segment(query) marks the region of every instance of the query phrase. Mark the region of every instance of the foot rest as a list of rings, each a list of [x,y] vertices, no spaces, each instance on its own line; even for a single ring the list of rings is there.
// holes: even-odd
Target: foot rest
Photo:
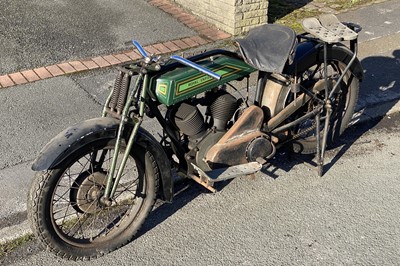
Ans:
[[[332,43],[339,42],[344,40],[347,41],[356,39],[358,36],[358,34],[340,22],[335,15],[331,14],[326,14],[319,16],[319,18],[307,18],[303,20],[302,25],[305,30],[309,33],[315,36],[323,41],[328,43]]]
[[[249,163],[243,164],[226,168],[221,168],[206,172],[202,171],[200,168],[193,164],[192,164],[195,169],[199,174],[199,175],[204,177],[213,182],[217,182],[234,178],[240,176],[251,174],[255,173],[261,170],[262,166],[260,163],[256,162],[251,162]]]

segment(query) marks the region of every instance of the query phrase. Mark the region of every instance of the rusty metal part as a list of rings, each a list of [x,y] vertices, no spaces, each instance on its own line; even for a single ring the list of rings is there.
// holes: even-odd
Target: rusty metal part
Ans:
[[[109,108],[112,110],[114,110],[116,108],[119,96],[121,85],[124,74],[122,71],[119,71],[115,81],[114,86],[112,93],[112,96],[109,104]]]
[[[195,155],[196,160],[196,165],[205,170],[206,171],[211,170],[211,169],[205,160],[206,155],[209,149],[217,143],[225,133],[226,132],[214,131],[210,131],[208,135],[198,143],[197,148],[198,150]]]
[[[276,134],[280,132],[285,131],[292,127],[301,123],[306,120],[314,117],[319,113],[320,113],[323,107],[322,106],[318,106],[320,107],[317,107],[312,111],[297,119],[282,126],[278,128],[276,128],[270,133],[275,134]]]
[[[124,75],[121,82],[119,95],[118,96],[116,109],[118,114],[121,114],[126,102],[131,78],[131,76],[127,74],[124,74]]]
[[[206,179],[204,179],[195,175],[191,174],[193,175],[189,175],[189,177],[199,184],[206,188],[213,193],[216,193],[217,191],[213,186],[213,182],[210,182]]]
[[[284,102],[278,99],[283,95],[282,91],[287,90],[288,82],[289,82],[285,77],[278,75],[271,75],[268,79],[265,85],[264,90],[262,95],[261,106],[265,113],[268,118],[274,117],[277,113],[284,108]],[[277,106],[279,104],[282,106]]]
[[[282,110],[268,121],[267,125],[267,129],[271,131],[273,130],[283,122],[291,115],[295,112],[312,98],[311,96],[305,93],[304,93],[299,96]],[[315,93],[324,90],[325,86],[325,81],[323,80],[319,80],[314,86],[312,90]]]
[[[272,130],[274,129],[283,122],[291,115],[296,111],[302,106],[310,100],[309,96],[305,94],[301,94],[301,95],[287,106],[280,112],[275,116],[270,119],[267,124],[267,126],[268,130]]]
[[[206,159],[212,170],[213,169],[230,166],[247,163],[248,162],[246,154],[247,148],[250,142],[254,139],[264,136],[264,133],[260,131],[255,131],[248,134],[245,134],[239,137],[234,138],[224,143],[218,143],[211,148],[207,154]]]
[[[316,129],[316,125],[315,124],[310,127],[306,129],[295,135],[294,135],[289,139],[284,140],[283,142],[278,142],[280,143],[276,145],[276,148],[279,148],[290,142],[294,141],[299,138],[305,135],[306,135]]]
[[[257,106],[253,105],[246,109],[238,120],[224,136],[220,139],[219,143],[224,143],[231,139],[236,138],[234,137],[239,137],[243,134],[256,131],[260,129],[262,125],[264,117],[262,109]]]
[[[252,140],[251,141],[246,148],[246,155],[247,161],[251,162],[255,162],[259,158],[271,158],[275,152],[274,151],[274,147],[271,141],[268,137],[267,135],[263,135]]]
[[[217,192],[213,185],[215,182],[226,181],[224,180],[232,179],[239,176],[246,176],[253,175],[257,172],[261,170],[262,164],[255,162],[252,162],[225,168],[216,169],[211,171],[205,172],[197,166],[193,164],[192,165],[197,172],[199,176],[193,175],[188,176],[201,185],[213,192]]]
[[[100,172],[96,172],[86,177],[82,180],[77,188],[76,197],[74,201],[79,209],[81,211],[85,213],[94,213],[102,209],[102,205],[99,201],[103,194],[106,183],[106,173]]]
[[[251,163],[247,163],[230,167],[217,169],[211,171],[205,172],[202,171],[202,170],[195,166],[194,167],[200,174],[200,176],[205,176],[209,181],[214,182],[218,182],[223,181],[234,178],[240,176],[245,176],[256,173],[257,172],[261,170],[262,166],[263,165],[257,162],[249,162]]]
[[[264,135],[260,130],[263,122],[264,116],[262,109],[256,106],[251,106],[246,109],[242,115],[232,127],[207,153],[205,159],[212,169],[235,165],[243,164],[248,162],[246,156],[246,151],[249,143],[253,140]]]

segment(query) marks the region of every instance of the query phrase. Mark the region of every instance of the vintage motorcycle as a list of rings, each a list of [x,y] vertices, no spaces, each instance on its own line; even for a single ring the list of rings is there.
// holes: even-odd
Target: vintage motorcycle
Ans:
[[[324,151],[343,133],[353,115],[363,71],[357,56],[358,25],[339,22],[335,15],[323,15],[318,18],[309,18],[302,21],[306,33],[298,35],[290,28],[278,25],[264,25],[250,31],[246,38],[237,41],[239,53],[218,49],[198,54],[187,59],[174,55],[168,58],[147,54],[137,41],[132,42],[144,58],[119,68],[115,84],[105,104],[101,117],[88,120],[68,128],[55,137],[43,148],[31,167],[38,172],[32,183],[28,198],[28,216],[34,233],[49,250],[62,257],[75,260],[95,258],[119,248],[132,240],[159,198],[170,203],[173,198],[173,174],[188,177],[215,193],[215,182],[255,173],[274,156],[276,150],[284,146],[294,152],[309,154],[316,153],[316,163],[319,175],[323,175]],[[258,78],[253,102],[246,97],[232,95],[236,89],[231,83],[245,79],[258,70]],[[158,139],[141,127],[144,116],[156,118],[162,128]],[[349,40],[349,48],[341,42]]]

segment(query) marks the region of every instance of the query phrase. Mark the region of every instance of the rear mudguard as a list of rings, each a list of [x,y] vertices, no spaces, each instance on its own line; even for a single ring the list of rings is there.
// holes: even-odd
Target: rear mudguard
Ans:
[[[37,171],[43,171],[57,168],[59,164],[63,162],[67,157],[81,147],[99,139],[116,139],[119,126],[119,121],[115,119],[106,117],[101,118],[96,118],[84,121],[66,129],[53,138],[49,143],[47,143],[33,163],[32,170]],[[141,127],[137,133],[136,144],[151,152],[156,159],[161,175],[161,184],[159,194],[161,199],[168,201],[172,201],[173,193],[173,184],[170,163],[162,147],[152,135]]]
[[[294,62],[285,69],[283,73],[287,74],[301,73],[306,70],[316,62],[323,62],[324,52],[323,46],[315,42],[310,41],[301,43],[297,46],[295,55]],[[353,52],[343,45],[339,43],[328,47],[328,58],[334,58],[339,60],[345,63],[346,65],[349,64],[351,59],[353,55]],[[350,70],[361,82],[363,78],[363,69],[357,57],[354,62],[350,68]]]

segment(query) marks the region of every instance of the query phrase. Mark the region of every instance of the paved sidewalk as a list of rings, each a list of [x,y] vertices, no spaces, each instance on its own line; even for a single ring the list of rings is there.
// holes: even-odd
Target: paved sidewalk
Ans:
[[[101,105],[114,79],[115,73],[109,66],[135,59],[139,56],[134,50],[108,54],[100,54],[96,57],[80,60],[69,61],[62,63],[54,61],[44,67],[36,65],[31,69],[14,68],[11,72],[1,70],[0,83],[0,158],[0,187],[3,191],[0,195],[0,244],[30,232],[26,220],[26,193],[34,173],[30,169],[31,163],[42,146],[53,136],[69,125],[85,119],[98,116],[101,111]],[[358,107],[359,118],[368,119],[400,110],[398,102],[400,98],[400,52],[399,48],[400,38],[400,20],[397,16],[400,12],[400,2],[395,0],[367,7],[339,15],[342,19],[354,21],[364,26],[364,31],[361,35],[360,58],[366,70]],[[200,48],[230,36],[198,20],[193,16],[163,0],[151,0],[150,3],[161,8],[167,12],[168,21],[173,17],[178,19],[171,22],[177,29],[186,28],[188,35],[168,35],[170,28],[166,24],[162,31],[170,37],[158,43],[145,43],[148,52],[163,53],[177,52],[189,48]],[[165,16],[164,11],[153,11],[160,15]],[[147,128],[155,131],[152,124],[147,124]],[[88,71],[93,66],[97,71]]]
[[[128,47],[124,44],[133,39],[138,40],[149,54],[162,54],[185,50],[232,36],[200,20],[193,15],[165,0],[131,1],[107,1],[104,5],[99,6],[83,2],[76,5],[52,5],[53,1],[30,1],[24,8],[16,7],[12,4],[4,9],[0,10],[0,32],[4,32],[4,42],[0,42],[0,89],[63,75],[101,68],[105,68],[138,59],[140,55],[136,50]],[[20,25],[14,18],[21,17]]]

